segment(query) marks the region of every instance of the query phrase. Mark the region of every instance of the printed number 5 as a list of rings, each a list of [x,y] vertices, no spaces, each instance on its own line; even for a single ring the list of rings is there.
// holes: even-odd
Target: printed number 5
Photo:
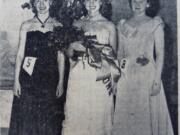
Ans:
[[[26,67],[30,67],[31,63],[31,59],[29,57],[27,61]]]

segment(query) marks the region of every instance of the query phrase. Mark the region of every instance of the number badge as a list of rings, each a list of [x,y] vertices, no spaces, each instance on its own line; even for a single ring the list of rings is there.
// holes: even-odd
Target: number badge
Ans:
[[[25,57],[23,65],[23,69],[31,76],[32,75],[35,64],[35,63],[37,59],[36,57]]]

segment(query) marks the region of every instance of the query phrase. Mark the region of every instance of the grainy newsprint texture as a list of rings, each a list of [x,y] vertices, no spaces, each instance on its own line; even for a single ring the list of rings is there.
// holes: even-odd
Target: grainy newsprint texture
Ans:
[[[19,31],[21,24],[25,21],[34,17],[34,14],[32,13],[31,6],[29,10],[24,3],[29,3],[29,0],[0,0],[0,135],[8,135],[10,124],[12,117],[18,117],[19,109],[19,105],[15,103],[13,105],[13,100],[20,100],[13,96],[13,88],[15,77],[15,62],[18,49]],[[177,41],[177,0],[160,0],[157,3],[157,0],[153,0],[155,4],[159,11],[157,15],[161,17],[164,25],[164,37],[165,41],[164,52],[164,62],[162,76],[162,82],[164,87],[165,97],[167,104],[173,129],[174,135],[178,135],[178,57],[177,48],[178,50]],[[128,0],[110,0],[112,7],[112,13],[111,20],[114,25],[118,27],[120,20],[130,18],[132,15]],[[69,78],[69,69],[68,67],[69,63],[67,57],[66,62],[65,71],[65,91],[62,96],[55,101],[57,106],[56,111],[58,112],[49,112],[53,115],[52,113],[56,114],[59,121],[55,127],[59,127],[57,135],[61,135],[62,127],[62,122],[64,118],[66,118],[64,111],[65,100],[67,95],[66,94],[67,85]],[[53,12],[57,12],[56,15],[59,13],[57,8],[61,6],[63,0],[55,0],[57,5],[53,7],[56,7]],[[81,98],[84,100],[82,102],[78,101],[82,105],[81,103],[86,101],[90,102],[89,98]],[[91,82],[85,77],[84,82],[85,80],[88,88],[89,87],[88,82]],[[94,115],[94,123],[98,123],[95,118],[99,116]],[[116,96],[113,97],[114,102],[118,101]],[[79,84],[79,87],[87,87],[82,85],[83,82]],[[87,93],[82,96],[91,96]],[[100,108],[101,107],[98,103],[100,98],[96,101]],[[129,135],[141,135],[139,134],[133,134],[126,134]],[[16,112],[16,114],[12,116],[12,112]],[[84,71],[79,75],[82,77]],[[97,111],[95,110],[91,110],[91,113]],[[91,68],[88,74],[92,73]],[[38,133],[33,135],[43,135]],[[21,130],[21,127],[18,127],[18,130]],[[88,133],[81,135],[90,135]],[[117,44],[121,44],[120,40]],[[95,96],[92,100],[96,100]],[[71,126],[71,124],[67,124],[67,126]],[[19,135],[17,131],[17,133],[13,135]],[[75,77],[76,81],[79,79]],[[38,22],[41,23],[43,26],[43,22]],[[78,125],[77,122],[74,126]],[[74,88],[77,84],[74,84]],[[26,135],[25,133],[20,135]],[[109,1],[107,0],[101,0],[104,1]],[[101,135],[106,135],[104,134],[98,134]],[[79,121],[81,118],[79,116]],[[101,33],[102,35],[105,33]],[[143,78],[146,80],[147,78]]]

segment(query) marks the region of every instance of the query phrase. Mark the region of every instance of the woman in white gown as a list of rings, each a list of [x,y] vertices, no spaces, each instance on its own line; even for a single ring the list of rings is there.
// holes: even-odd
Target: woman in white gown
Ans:
[[[101,69],[91,66],[88,62],[90,58],[85,53],[86,49],[80,43],[76,42],[72,46],[74,45],[74,49],[83,52],[83,56],[78,56],[76,60],[69,59],[71,66],[68,85],[65,108],[65,119],[63,123],[63,129],[62,134],[65,135],[110,135],[111,130],[112,126],[112,115],[111,115],[113,107],[113,96],[109,94],[105,84],[101,81],[96,81]],[[86,8],[88,12],[87,16],[78,21],[74,22],[74,26],[81,28],[86,32],[86,35],[96,35],[96,41],[101,44],[108,44],[115,49],[116,43],[116,37],[115,28],[113,24],[102,16],[100,12],[100,8],[104,3],[100,0],[85,0],[84,3]],[[74,53],[68,53],[72,55]]]
[[[116,103],[115,113],[114,118],[113,135],[173,135],[173,132],[168,110],[166,100],[162,83],[161,78],[161,74],[163,65],[164,53],[164,29],[163,31],[164,24],[161,18],[157,16],[153,18],[148,17],[146,14],[147,7],[149,8],[151,0],[131,0],[130,2],[131,8],[133,12],[133,16],[127,20],[121,20],[118,26],[118,38],[119,40],[118,59],[121,60],[122,72],[124,72],[117,86]],[[154,52],[155,52],[156,59],[153,58]]]

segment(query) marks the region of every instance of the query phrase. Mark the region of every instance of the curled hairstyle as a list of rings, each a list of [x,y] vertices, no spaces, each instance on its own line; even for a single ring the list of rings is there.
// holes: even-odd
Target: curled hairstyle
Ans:
[[[52,2],[50,6],[49,12],[51,17],[55,17],[57,12],[57,11],[62,3],[61,4],[60,0],[59,1],[55,0],[50,0],[48,1]],[[37,15],[37,10],[35,6],[35,4],[36,0],[30,0],[30,3],[32,8],[32,12],[36,15]]]
[[[149,5],[150,6],[146,8],[146,15],[152,17],[156,16],[157,15],[160,8],[160,4],[159,0],[147,0],[147,2]],[[132,0],[129,0],[130,7],[132,8]]]
[[[32,12],[36,15],[37,15],[37,11],[35,5],[35,1],[37,0],[30,0],[30,3],[32,8]]]

